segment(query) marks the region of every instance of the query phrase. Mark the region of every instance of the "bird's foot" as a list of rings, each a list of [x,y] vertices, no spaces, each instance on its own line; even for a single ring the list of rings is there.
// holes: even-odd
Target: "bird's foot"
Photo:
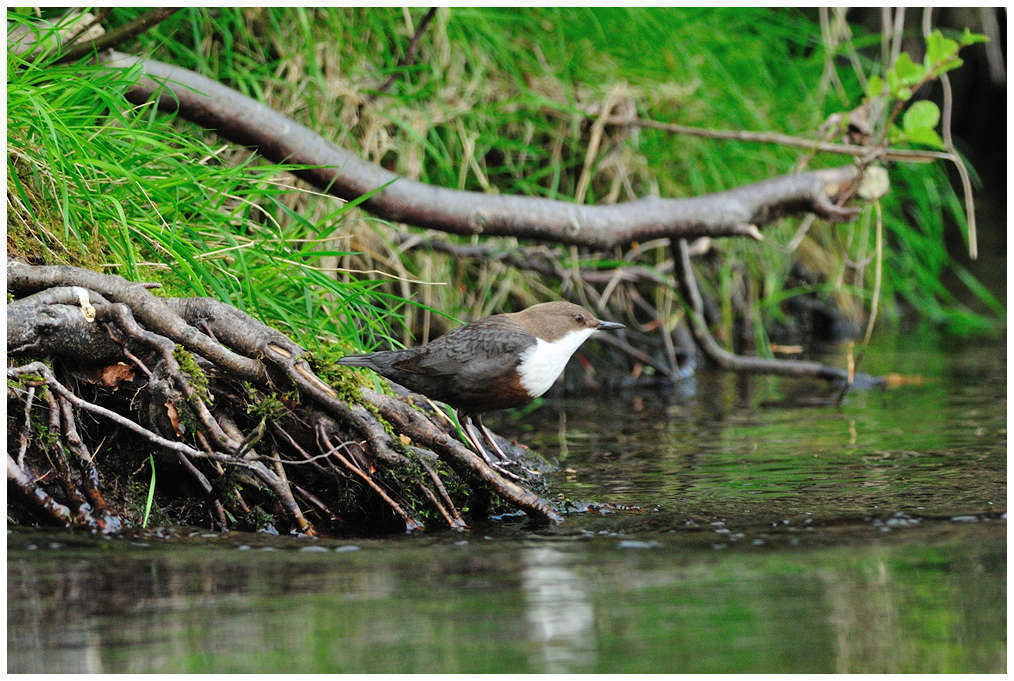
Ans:
[[[491,464],[491,468],[503,475],[516,481],[520,482],[524,480],[522,477],[506,469],[506,464],[515,462],[496,462]]]

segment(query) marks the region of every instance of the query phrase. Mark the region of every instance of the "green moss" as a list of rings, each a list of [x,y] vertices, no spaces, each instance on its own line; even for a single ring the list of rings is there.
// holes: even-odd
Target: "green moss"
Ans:
[[[249,513],[243,515],[241,522],[253,530],[261,530],[273,525],[277,522],[274,515],[265,511],[260,506],[254,506]]]
[[[194,392],[198,398],[209,404],[213,403],[213,397],[209,388],[209,381],[206,375],[197,363],[192,353],[188,351],[180,345],[177,344],[174,349],[173,356]]]
[[[396,446],[400,443],[395,431],[391,425],[380,413],[376,406],[361,397],[361,388],[368,387],[388,395],[394,395],[393,391],[386,382],[374,380],[375,374],[368,369],[357,367],[350,367],[338,364],[337,360],[352,352],[351,346],[341,343],[334,343],[322,347],[316,352],[308,356],[308,360],[316,375],[335,390],[341,400],[347,403],[360,405],[367,409],[383,426],[386,432],[391,435]]]
[[[245,383],[247,397],[246,410],[247,414],[273,422],[281,418],[288,408],[276,394],[260,391],[248,383]],[[292,399],[292,392],[282,395],[287,399]]]

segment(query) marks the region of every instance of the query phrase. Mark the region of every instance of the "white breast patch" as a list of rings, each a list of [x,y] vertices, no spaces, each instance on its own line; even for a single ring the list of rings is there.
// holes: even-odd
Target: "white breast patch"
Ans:
[[[594,333],[595,329],[586,328],[569,332],[561,339],[552,343],[537,338],[537,344],[529,348],[522,353],[518,371],[522,387],[534,398],[540,396],[550,389],[560,375],[572,355],[585,340]]]

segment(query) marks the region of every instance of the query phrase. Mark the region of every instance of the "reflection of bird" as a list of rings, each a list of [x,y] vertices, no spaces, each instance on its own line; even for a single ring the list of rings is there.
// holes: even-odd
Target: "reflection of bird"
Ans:
[[[582,307],[566,302],[552,302],[534,305],[520,312],[495,315],[460,326],[427,344],[407,349],[348,356],[337,360],[342,365],[367,367],[409,389],[457,408],[462,427],[472,445],[487,461],[492,462],[468,425],[469,418],[474,421],[486,440],[503,461],[508,459],[480,420],[482,412],[521,406],[544,394],[554,383],[577,348],[596,331],[623,328],[623,324],[600,320]]]

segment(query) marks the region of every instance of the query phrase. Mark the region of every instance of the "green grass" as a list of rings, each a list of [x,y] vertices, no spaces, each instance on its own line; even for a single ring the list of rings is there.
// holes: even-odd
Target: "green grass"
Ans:
[[[147,526],[154,498],[154,494],[156,482],[156,473],[153,455],[150,453],[148,458],[151,470],[151,475],[145,504],[142,524],[142,528],[146,528]]]
[[[195,127],[156,113],[151,105],[134,107],[122,95],[135,73],[80,64],[27,64],[9,52],[8,112],[9,250],[12,255],[46,262],[82,265],[135,280],[159,280],[168,295],[211,296],[234,305],[275,326],[311,348],[324,339],[360,346],[391,340],[391,327],[398,327],[403,298],[380,289],[380,282],[345,274],[342,260],[351,253],[340,233],[350,205],[331,199],[325,212],[311,220],[288,207],[293,195],[306,193],[288,173],[294,166],[263,163],[257,155],[218,143]]]
[[[588,155],[592,125],[606,104],[628,103],[647,118],[725,129],[773,130],[812,136],[828,115],[855,107],[863,90],[851,68],[834,62],[841,89],[824,79],[826,60],[849,46],[824,46],[814,13],[796,9],[472,8],[440,8],[420,42],[415,62],[398,67],[424,8],[186,8],[122,48],[198,71],[257,98],[366,158],[412,178],[442,186],[593,202],[620,201],[642,195],[689,196],[717,191],[791,171],[801,154],[781,147],[607,127],[596,153]],[[131,75],[85,66],[24,65],[9,55],[9,174],[16,201],[13,224],[23,233],[37,232],[46,258],[73,259],[132,277],[159,277],[174,293],[216,296],[275,324],[305,344],[336,337],[360,347],[427,339],[449,325],[444,318],[472,318],[561,296],[581,300],[595,292],[560,289],[558,282],[493,263],[464,262],[426,251],[399,252],[391,233],[406,228],[385,224],[297,182],[286,171],[191,125],[124,102],[120,93]],[[959,303],[957,292],[939,285],[941,273],[955,267],[943,244],[948,221],[964,230],[964,216],[942,165],[896,165],[891,167],[892,191],[884,200],[885,255],[880,310],[883,321],[895,321],[905,308],[957,332],[997,328],[1005,310],[971,274],[958,272],[957,280],[984,304],[975,312]],[[807,288],[835,301],[857,320],[870,310],[873,265],[859,271],[847,264],[872,254],[874,231],[869,213],[853,225],[814,224],[797,252],[786,249],[800,221],[788,218],[766,228],[766,241],[721,240],[721,267],[705,271],[700,284],[720,301],[750,290],[762,313],[755,332],[763,349],[767,327],[781,315],[777,304],[795,290],[788,273],[796,257],[820,275],[820,282]],[[878,71],[879,37],[853,25],[854,43],[867,76]],[[664,245],[589,256],[656,266],[669,258]],[[119,25],[139,15],[144,9],[115,8],[106,24]],[[818,154],[809,167],[843,164],[847,158]],[[660,288],[654,301],[661,309],[672,305],[673,289]],[[722,318],[727,338],[738,312],[727,304]],[[586,254],[556,247],[558,258],[580,262]],[[612,297],[617,309],[632,306],[622,287]],[[369,100],[391,73],[397,75],[389,91]]]

